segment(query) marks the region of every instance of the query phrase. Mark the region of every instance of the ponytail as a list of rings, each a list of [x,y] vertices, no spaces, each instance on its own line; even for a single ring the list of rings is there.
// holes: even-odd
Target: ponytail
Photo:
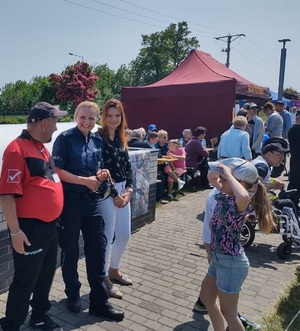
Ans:
[[[257,188],[255,193],[251,200],[252,205],[255,211],[256,217],[258,221],[258,224],[259,230],[267,234],[271,232],[272,228],[276,227],[276,225],[272,216],[270,205],[270,202],[268,196],[267,191],[264,185],[259,181],[257,185]]]

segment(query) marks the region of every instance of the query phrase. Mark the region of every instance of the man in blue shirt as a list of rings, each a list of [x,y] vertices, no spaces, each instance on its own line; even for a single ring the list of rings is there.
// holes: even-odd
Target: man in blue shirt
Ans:
[[[276,104],[276,109],[277,111],[281,116],[283,120],[283,125],[282,134],[283,138],[287,138],[289,129],[291,128],[292,124],[292,118],[290,112],[289,113],[286,109],[285,111],[285,106],[284,102],[280,101],[277,101]]]
[[[283,120],[281,116],[276,112],[274,106],[271,102],[267,102],[263,107],[263,110],[268,117],[267,121],[265,123],[265,133],[269,135],[270,138],[277,137],[282,137],[283,125]]]
[[[233,127],[223,133],[221,137],[217,152],[218,154],[218,158],[226,158],[235,157],[245,159],[251,162],[252,156],[250,147],[250,143],[249,134],[245,130],[247,123],[247,119],[242,116],[236,116],[233,121]]]

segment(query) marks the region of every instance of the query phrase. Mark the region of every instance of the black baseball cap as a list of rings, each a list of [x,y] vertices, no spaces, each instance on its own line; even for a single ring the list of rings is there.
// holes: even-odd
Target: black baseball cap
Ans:
[[[262,148],[262,154],[265,154],[269,152],[287,153],[290,151],[288,149],[284,149],[280,143],[270,143],[266,145]]]
[[[36,122],[52,117],[62,117],[67,115],[68,113],[67,111],[63,111],[59,110],[59,107],[57,106],[52,105],[46,102],[38,102],[37,104],[33,106],[29,112],[27,119],[27,123],[32,123]]]

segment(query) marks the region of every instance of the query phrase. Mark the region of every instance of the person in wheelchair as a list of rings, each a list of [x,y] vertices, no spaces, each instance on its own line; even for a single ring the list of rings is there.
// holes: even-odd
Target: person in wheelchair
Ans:
[[[284,183],[274,178],[270,178],[272,173],[270,167],[280,164],[289,150],[282,147],[280,143],[269,143],[262,148],[262,155],[251,161],[256,167],[261,181],[268,191],[273,190],[281,190],[278,196],[274,195],[274,199],[271,199],[271,206],[276,209],[273,209],[274,220],[275,218],[277,221],[277,225],[273,228],[272,232],[279,233],[281,226],[285,228],[288,233],[292,232],[292,236],[289,239],[289,243],[283,243],[278,246],[277,251],[278,257],[286,259],[291,255],[291,244],[295,242],[299,244],[297,237],[299,235],[297,231],[300,227],[299,214],[299,197],[296,190],[291,190],[285,191],[284,188],[285,187]],[[280,215],[285,214],[284,222],[285,224],[280,226]],[[300,265],[298,265],[296,271],[300,273]]]
[[[272,167],[271,176],[271,177],[275,178],[280,177],[284,169],[287,175],[286,162],[286,154],[290,152],[289,147],[289,145],[286,139],[279,137],[270,137],[272,138],[268,138],[263,144],[262,148],[264,148],[266,145],[275,143],[280,144],[283,149],[287,150],[288,151],[284,153],[284,157],[280,164]]]
[[[285,186],[284,182],[277,179],[271,177],[272,173],[271,168],[277,166],[281,163],[285,156],[285,154],[289,152],[289,150],[284,148],[278,143],[271,143],[264,146],[262,150],[262,155],[251,161],[252,165],[253,163],[257,169],[260,179],[268,191],[275,190],[283,190]],[[299,206],[299,195],[294,193],[295,190],[289,190],[285,196],[283,192],[278,194],[280,199],[285,199],[287,198],[291,200],[295,208],[296,215],[299,214],[300,207]]]
[[[282,147],[280,143],[270,143],[265,145],[262,149],[262,154],[250,162],[257,168],[257,170],[259,175],[262,182],[268,191],[273,190],[280,190],[284,188],[285,184],[281,181],[275,178],[271,178],[272,167],[277,167],[282,164],[283,159],[284,161],[285,154],[289,152],[289,150]]]

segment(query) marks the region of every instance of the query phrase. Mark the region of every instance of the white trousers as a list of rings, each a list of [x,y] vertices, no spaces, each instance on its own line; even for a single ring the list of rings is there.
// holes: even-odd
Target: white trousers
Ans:
[[[130,203],[123,208],[118,208],[115,206],[113,198],[111,196],[105,200],[101,201],[101,207],[104,221],[105,225],[104,229],[104,233],[107,239],[107,244],[105,258],[105,276],[107,276],[109,267],[115,269],[119,269],[120,262],[129,240],[131,235],[131,214]],[[125,192],[125,181],[120,183],[115,183],[115,187],[121,195]]]

